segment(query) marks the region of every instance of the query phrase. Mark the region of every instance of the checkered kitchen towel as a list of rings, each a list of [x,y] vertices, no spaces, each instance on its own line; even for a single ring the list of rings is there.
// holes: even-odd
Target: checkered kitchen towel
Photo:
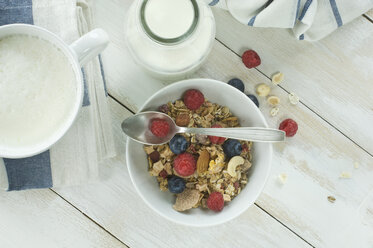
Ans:
[[[84,78],[84,97],[82,109],[75,123],[65,136],[49,150],[33,157],[21,159],[12,159],[0,158],[0,187],[6,190],[23,190],[27,189],[56,187],[81,184],[98,178],[99,165],[106,159],[115,155],[115,151],[110,120],[110,115],[107,104],[107,96],[101,59],[99,56],[82,69]],[[57,34],[69,44],[90,30],[92,26],[92,19],[89,5],[86,0],[0,0],[0,25],[15,23],[26,23],[41,26]]]
[[[373,7],[373,0],[204,0],[211,6],[215,6],[228,9],[232,16],[242,23],[250,26],[263,27],[292,28],[296,38],[300,40],[310,40],[308,41],[318,40],[326,36],[341,26],[347,23],[366,12]]]

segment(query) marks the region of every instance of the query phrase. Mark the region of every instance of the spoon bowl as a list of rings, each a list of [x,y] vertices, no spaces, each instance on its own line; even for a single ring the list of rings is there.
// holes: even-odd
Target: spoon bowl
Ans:
[[[177,132],[178,128],[172,118],[165,114],[160,112],[152,111],[146,111],[148,112],[143,112],[135,115],[128,118],[123,121],[121,126],[124,133],[131,138],[136,141],[144,144],[151,145],[163,144],[169,142],[174,136]],[[151,121],[155,119],[159,119],[164,120],[168,123],[170,128],[167,136],[163,137],[158,137],[153,134],[150,130]]]
[[[150,145],[160,145],[168,142],[178,133],[191,133],[196,134],[216,136],[220,137],[259,142],[280,142],[285,140],[285,132],[280,130],[260,127],[249,127],[227,128],[190,128],[177,126],[173,119],[166,114],[154,111],[146,111],[148,112],[143,112],[130,117],[124,120],[121,126],[124,133],[132,139],[143,144]],[[160,119],[166,121],[169,126],[169,133],[164,137],[156,137],[150,130],[151,121],[155,119]]]

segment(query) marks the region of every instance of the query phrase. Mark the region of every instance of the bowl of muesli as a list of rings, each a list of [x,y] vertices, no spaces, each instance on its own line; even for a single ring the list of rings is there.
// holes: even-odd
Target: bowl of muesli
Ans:
[[[144,145],[128,138],[126,147],[127,165],[131,179],[137,191],[144,201],[154,210],[162,216],[177,223],[192,226],[208,226],[220,224],[237,217],[251,206],[258,197],[262,190],[269,174],[272,156],[272,144],[228,139],[219,137],[188,134],[177,134],[168,144],[156,145]],[[225,83],[209,79],[189,79],[172,84],[155,93],[141,108],[139,112],[148,111],[158,111],[166,113],[173,118],[177,125],[189,127],[212,127],[217,128],[246,126],[251,127],[268,127],[263,115],[254,103],[241,91]],[[155,127],[151,131],[162,133],[162,124],[156,123]]]

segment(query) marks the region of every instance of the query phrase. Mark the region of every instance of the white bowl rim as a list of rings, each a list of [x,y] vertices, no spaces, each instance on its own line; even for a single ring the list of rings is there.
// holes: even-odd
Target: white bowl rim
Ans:
[[[270,172],[272,163],[273,149],[272,145],[269,143],[269,149],[267,154],[269,158],[269,164],[267,167],[266,175],[262,183],[258,188],[258,190],[254,198],[255,200],[251,202],[248,202],[247,207],[244,207],[234,215],[233,215],[228,218],[221,219],[214,222],[197,224],[187,223],[171,218],[154,207],[141,192],[136,183],[131,171],[129,164],[129,157],[128,153],[129,147],[129,140],[132,140],[127,136],[126,147],[126,163],[129,175],[133,185],[141,199],[154,211],[166,219],[172,222],[186,226],[193,227],[207,227],[219,225],[227,222],[236,218],[244,212],[251,206],[252,206],[263,190],[266,183],[269,177]],[[227,84],[223,82],[217,80],[204,78],[194,78],[192,79],[187,79],[176,82],[166,86],[159,90],[150,97],[139,109],[137,113],[141,112],[157,95],[167,90],[171,87],[175,87],[179,85],[184,85],[194,81],[211,83],[215,83],[226,86]],[[264,125],[264,127],[268,127],[267,121],[265,119],[259,108],[254,108]],[[251,100],[250,103],[256,107],[256,106]],[[240,91],[237,89],[232,87],[233,91],[234,90]]]

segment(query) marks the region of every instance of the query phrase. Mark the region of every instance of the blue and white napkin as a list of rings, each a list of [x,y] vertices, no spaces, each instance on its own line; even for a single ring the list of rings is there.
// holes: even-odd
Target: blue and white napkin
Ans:
[[[341,26],[351,21],[369,10],[373,7],[373,0],[204,0],[211,6],[215,6],[229,10],[233,17],[243,24],[256,27],[268,27],[291,28],[296,38],[300,40],[307,40],[311,41],[318,40],[323,38]]]
[[[106,159],[115,155],[115,151],[108,107],[104,73],[100,56],[90,62],[82,69],[84,78],[84,97],[82,109],[75,123],[65,136],[49,150],[33,157],[21,159],[14,159],[0,158],[0,188],[7,190],[21,190],[37,188],[47,188],[81,184],[96,180],[99,172],[99,167]],[[25,23],[37,25],[45,28],[58,35],[69,44],[90,30],[92,26],[92,17],[88,3],[84,0],[0,0],[0,25],[15,23]]]

